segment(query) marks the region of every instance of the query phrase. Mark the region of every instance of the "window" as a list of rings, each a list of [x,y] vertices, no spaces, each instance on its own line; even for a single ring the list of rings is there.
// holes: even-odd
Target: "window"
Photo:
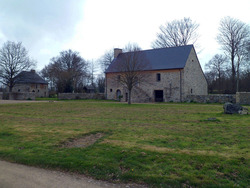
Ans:
[[[112,92],[112,89],[110,89],[110,92]]]
[[[191,89],[191,95],[193,93],[193,89]]]
[[[156,78],[157,81],[161,81],[161,74],[159,73],[157,73]]]
[[[118,82],[120,82],[121,76],[119,74],[117,77]]]

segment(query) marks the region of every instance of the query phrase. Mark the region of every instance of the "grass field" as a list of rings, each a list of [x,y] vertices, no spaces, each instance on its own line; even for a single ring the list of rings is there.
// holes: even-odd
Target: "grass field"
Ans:
[[[190,186],[219,187],[230,187],[235,186],[246,187],[250,185],[249,155],[250,115],[224,115],[222,105],[190,104],[135,104],[129,105],[121,103],[111,103],[103,101],[63,101],[59,102],[29,103],[0,105],[0,159],[46,168],[57,169],[85,174],[100,179],[116,182],[132,182],[141,183],[156,187],[186,187]],[[68,148],[62,147],[66,141],[102,132],[104,136],[91,146],[84,148]]]

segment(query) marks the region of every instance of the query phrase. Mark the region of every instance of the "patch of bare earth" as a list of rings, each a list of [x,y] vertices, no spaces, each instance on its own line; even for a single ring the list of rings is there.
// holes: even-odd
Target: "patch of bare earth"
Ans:
[[[64,143],[63,146],[63,147],[68,148],[84,148],[94,144],[96,142],[100,139],[106,134],[102,133],[97,133],[95,134],[87,135],[83,137],[75,139],[72,140]]]

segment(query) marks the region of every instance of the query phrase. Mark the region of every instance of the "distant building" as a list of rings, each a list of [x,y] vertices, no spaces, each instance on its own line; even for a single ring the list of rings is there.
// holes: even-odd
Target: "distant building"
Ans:
[[[143,72],[146,76],[146,84],[139,84],[132,89],[131,99],[132,102],[163,102],[174,101],[178,102],[187,100],[188,95],[208,95],[207,86],[207,82],[206,80],[193,45],[187,45],[185,46],[164,48],[140,51],[141,55],[144,56],[149,64],[148,68],[144,69]],[[128,90],[118,82],[118,78],[122,73],[117,71],[114,67],[119,67],[119,63],[123,62],[122,59],[125,56],[121,49],[115,49],[114,54],[115,56],[113,61],[106,71],[106,98],[111,99],[118,100],[122,94],[123,98],[120,101],[128,101]],[[130,54],[134,52],[126,52]]]
[[[15,84],[13,88],[12,87],[12,92],[14,92],[19,93],[17,92],[23,93],[27,93],[31,92],[35,93],[35,97],[48,97],[48,82],[47,82],[36,73],[35,70],[30,70],[32,71],[23,71],[16,76],[15,80]]]
[[[83,87],[83,91],[86,93],[95,93],[95,87],[91,85],[87,85]]]

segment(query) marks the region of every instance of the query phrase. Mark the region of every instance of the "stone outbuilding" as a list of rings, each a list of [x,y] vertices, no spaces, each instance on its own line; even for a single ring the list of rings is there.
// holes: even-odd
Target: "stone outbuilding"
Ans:
[[[145,75],[145,82],[142,84],[138,83],[133,89],[131,95],[131,101],[134,102],[171,102],[169,101],[178,102],[187,100],[188,95],[208,95],[207,82],[201,67],[195,50],[193,45],[184,45],[186,46],[164,48],[148,50],[139,51],[149,65],[148,67],[142,70]],[[106,78],[106,89],[105,93],[107,99],[126,101],[128,100],[128,90],[116,79],[122,73],[113,68],[118,66],[124,56],[121,49],[115,49],[114,54],[114,59],[111,64],[105,72]],[[126,53],[132,53],[131,51]]]
[[[30,71],[23,71],[16,76],[15,80],[15,84],[11,91],[14,93],[31,93],[29,92],[35,93],[35,97],[48,97],[48,82],[46,81],[38,75],[35,71],[36,70],[32,70]]]

